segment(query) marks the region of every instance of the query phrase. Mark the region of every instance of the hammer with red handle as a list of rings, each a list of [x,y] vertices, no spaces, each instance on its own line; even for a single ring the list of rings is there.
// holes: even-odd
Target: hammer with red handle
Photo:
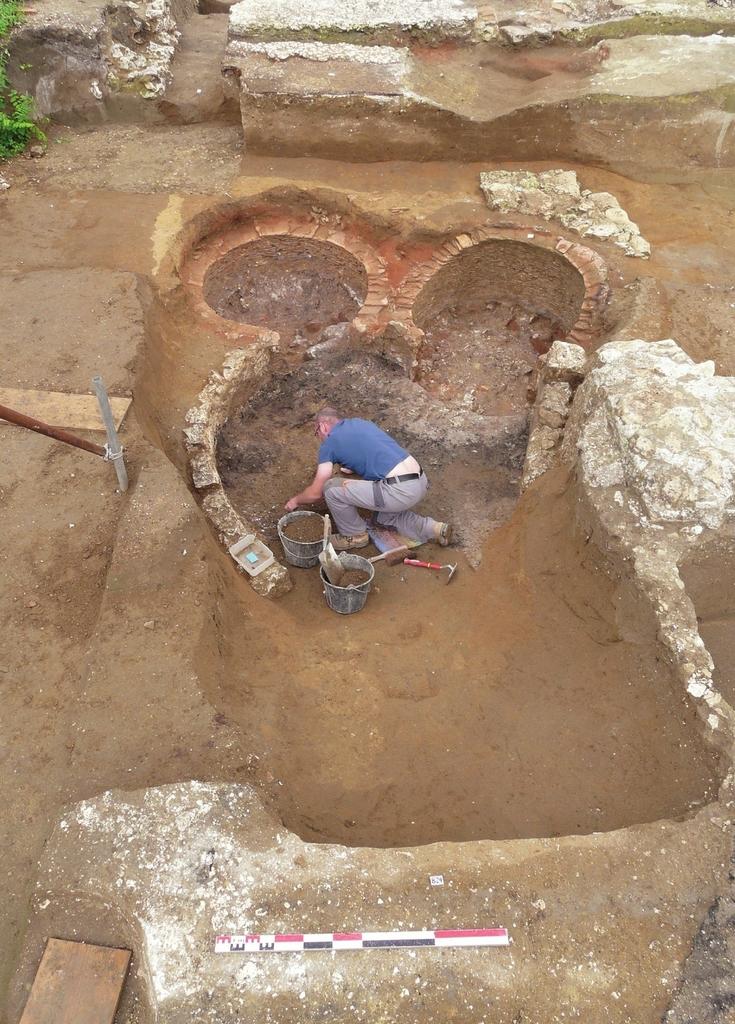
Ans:
[[[448,570],[448,576],[446,580],[447,584],[452,580],[457,568],[457,564],[451,565],[443,565],[436,563],[429,562],[408,558],[403,559],[404,565],[408,565],[435,570]]]

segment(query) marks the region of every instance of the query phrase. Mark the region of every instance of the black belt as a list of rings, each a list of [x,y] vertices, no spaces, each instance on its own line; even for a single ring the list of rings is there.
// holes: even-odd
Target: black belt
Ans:
[[[395,484],[417,479],[419,479],[423,474],[423,469],[420,472],[416,473],[405,474],[383,478],[382,483],[389,484]]]

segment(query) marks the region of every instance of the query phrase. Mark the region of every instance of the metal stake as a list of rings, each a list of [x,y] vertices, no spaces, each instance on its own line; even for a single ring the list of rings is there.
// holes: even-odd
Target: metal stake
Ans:
[[[92,382],[105,426],[108,442],[106,446],[106,460],[113,461],[117,476],[120,491],[125,492],[128,488],[128,478],[123,456],[123,449],[120,443],[107,393],[102,380],[100,376],[95,376]]]

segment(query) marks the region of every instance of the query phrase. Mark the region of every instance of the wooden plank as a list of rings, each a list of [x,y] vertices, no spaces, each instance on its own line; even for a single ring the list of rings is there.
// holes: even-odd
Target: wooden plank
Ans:
[[[131,955],[129,950],[49,938],[19,1024],[112,1024],[119,1002]]]
[[[97,401],[96,396],[26,389],[0,388],[0,404],[33,417],[53,426],[72,429],[79,429],[104,431],[104,426]],[[119,429],[132,402],[131,397],[111,397],[110,401],[117,430]],[[7,425],[7,421],[0,420],[0,425]]]

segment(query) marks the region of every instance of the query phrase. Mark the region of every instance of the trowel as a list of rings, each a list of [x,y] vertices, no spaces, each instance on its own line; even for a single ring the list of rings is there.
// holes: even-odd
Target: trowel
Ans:
[[[333,586],[339,586],[341,582],[345,569],[340,560],[329,539],[331,532],[331,521],[328,513],[324,518],[323,550],[319,555],[319,562],[322,567],[327,578]]]

